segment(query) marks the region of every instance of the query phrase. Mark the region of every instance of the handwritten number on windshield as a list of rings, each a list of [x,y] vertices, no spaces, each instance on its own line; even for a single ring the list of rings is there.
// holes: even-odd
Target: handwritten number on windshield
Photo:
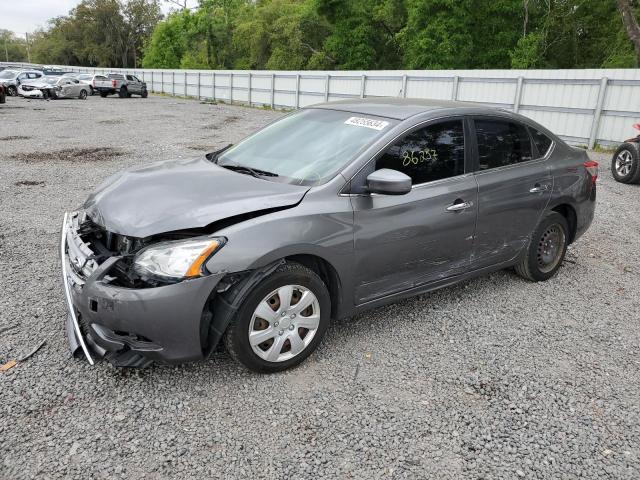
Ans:
[[[426,149],[428,150],[410,151],[408,150],[403,153],[402,161],[402,165],[406,167],[410,165],[417,165],[424,162],[429,161],[438,161],[438,155],[436,151],[432,149]]]

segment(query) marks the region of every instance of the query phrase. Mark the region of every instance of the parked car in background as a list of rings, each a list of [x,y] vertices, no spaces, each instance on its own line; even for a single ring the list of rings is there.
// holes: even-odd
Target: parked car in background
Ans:
[[[612,158],[611,169],[612,174],[615,180],[622,183],[631,183],[640,184],[640,132],[636,137],[628,139],[616,150]],[[640,123],[633,124],[633,128],[640,131]]]
[[[97,81],[102,81],[107,80],[107,76],[95,74],[85,73],[81,73],[77,74],[76,78],[82,83],[89,85],[90,89],[90,95],[94,95],[96,92],[95,85]]]
[[[72,98],[86,99],[89,94],[89,86],[80,82],[76,79],[62,76],[48,76],[38,80],[21,84],[18,88],[18,95],[28,98],[43,98],[47,99]]]
[[[174,364],[206,358],[222,339],[232,357],[253,370],[272,373],[299,364],[319,345],[331,319],[345,318],[388,303],[453,284],[500,269],[514,267],[520,276],[536,282],[552,278],[561,266],[568,246],[588,229],[594,217],[598,168],[585,151],[573,148],[536,122],[505,110],[458,102],[389,98],[330,102],[301,109],[275,122],[232,147],[195,159],[166,161],[129,170],[109,178],[91,194],[79,211],[64,216],[61,241],[62,270],[68,311],[67,332],[72,351],[83,350],[88,360],[104,356],[116,365],[142,367],[155,360]]]
[[[70,72],[59,67],[44,66],[41,71],[47,76],[62,76],[66,74],[72,74],[75,72]]]
[[[34,70],[10,70],[8,69],[0,72],[0,83],[6,87],[8,95],[13,96],[18,95],[18,87],[22,82],[36,80],[44,77],[43,72]]]
[[[139,95],[143,98],[148,97],[147,85],[136,76],[127,74],[112,73],[107,75],[106,80],[96,80],[94,83],[94,89],[98,91],[103,98],[109,95],[118,94],[120,98],[129,98],[133,95]]]

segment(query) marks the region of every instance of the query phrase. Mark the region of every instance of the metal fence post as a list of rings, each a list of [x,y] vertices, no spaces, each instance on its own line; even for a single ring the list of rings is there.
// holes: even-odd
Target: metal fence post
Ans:
[[[407,87],[407,83],[408,79],[407,74],[404,74],[402,77],[402,97],[405,98],[407,97],[407,93],[406,91]]]
[[[366,94],[366,75],[363,73],[361,77],[360,97],[361,98],[365,98]]]
[[[201,72],[198,72],[197,77],[197,97],[199,101],[201,98]]]
[[[161,93],[164,93],[164,70],[161,70]]]
[[[252,87],[252,75],[250,71],[248,74],[248,94],[247,92],[248,105],[251,106],[252,104],[252,97],[251,93]]]
[[[452,93],[452,100],[457,100],[458,96],[459,78],[458,76],[454,76],[453,78]]]
[[[184,92],[184,97],[186,97],[188,96],[187,85],[187,71],[183,72],[183,82],[184,84],[183,88]]]
[[[229,85],[229,96],[230,104],[233,104],[233,82],[234,74],[232,73],[230,74]]]
[[[603,108],[605,97],[606,90],[608,83],[608,78],[604,77],[601,79],[598,96],[597,103],[594,113],[588,147],[589,149],[593,149],[595,145],[599,128],[600,120]]]
[[[298,109],[300,104],[300,81],[301,77],[299,73],[296,76],[296,91],[295,108]]]
[[[519,76],[517,80],[516,92],[515,93],[513,112],[518,113],[520,107],[522,95],[523,90],[524,78],[523,76]]]
[[[325,102],[328,102],[329,98],[330,88],[330,74],[326,74],[325,87]]]
[[[170,73],[172,74],[171,79],[172,77],[171,85],[172,83],[172,96],[175,96],[175,72],[173,71]]]
[[[154,93],[154,73],[152,69],[151,74],[151,92]]]
[[[216,99],[216,75],[215,70],[212,74],[212,95],[214,102]]]
[[[275,108],[275,74],[271,74],[271,86],[270,101],[270,105],[272,109]]]

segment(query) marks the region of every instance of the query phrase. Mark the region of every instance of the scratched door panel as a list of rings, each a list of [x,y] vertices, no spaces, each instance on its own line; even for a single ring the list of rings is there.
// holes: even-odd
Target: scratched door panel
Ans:
[[[351,197],[354,210],[356,267],[356,303],[360,304],[374,299],[465,272],[469,267],[477,210],[477,184],[473,175],[463,175],[415,187],[406,195],[398,196],[376,195]],[[472,206],[463,210],[451,211],[446,209],[461,199]]]

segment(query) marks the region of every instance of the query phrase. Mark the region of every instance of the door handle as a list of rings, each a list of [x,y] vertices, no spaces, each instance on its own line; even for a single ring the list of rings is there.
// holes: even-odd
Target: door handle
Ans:
[[[446,210],[449,212],[456,212],[464,210],[472,207],[473,206],[473,202],[458,202],[460,203],[455,203],[447,207]]]
[[[545,185],[536,184],[536,185],[528,191],[531,193],[540,193],[549,190],[549,186],[545,184]]]

